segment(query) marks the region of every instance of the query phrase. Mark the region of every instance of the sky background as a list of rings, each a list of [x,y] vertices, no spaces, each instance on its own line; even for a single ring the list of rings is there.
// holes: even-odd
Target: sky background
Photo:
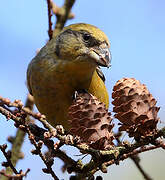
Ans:
[[[72,10],[75,15],[75,19],[67,21],[67,25],[73,23],[83,22],[95,25],[104,31],[109,38],[111,43],[112,65],[110,69],[103,69],[107,80],[106,83],[110,96],[114,85],[116,81],[124,77],[133,77],[146,84],[149,90],[158,101],[157,105],[161,107],[159,114],[161,121],[161,126],[164,126],[165,114],[165,30],[165,0],[118,0],[114,1],[110,0],[94,1],[96,0],[77,0]],[[47,30],[48,30],[47,9],[46,0],[6,0],[1,2],[0,11],[0,96],[7,97],[13,100],[20,99],[24,102],[28,92],[26,86],[26,71],[28,64],[35,55],[37,49],[43,47],[48,39]],[[26,138],[23,148],[26,158],[18,163],[17,168],[25,170],[30,167],[31,171],[28,175],[27,180],[38,179],[50,180],[50,175],[43,174],[41,170],[44,166],[39,157],[31,155],[30,151],[33,147]],[[141,154],[143,167],[154,179],[163,180],[165,175],[164,167],[165,157],[163,150],[157,150]],[[105,179],[116,179],[129,180],[133,179],[144,180],[130,160],[122,162],[119,166],[114,165],[109,168],[108,174],[104,175]],[[13,121],[6,121],[4,117],[0,114],[0,144],[5,143],[7,135],[14,135],[16,130],[13,125]],[[61,179],[68,179],[69,176],[61,174],[60,169],[61,161],[56,161],[59,166],[54,166]],[[71,155],[78,153],[75,149],[65,148]],[[59,5],[63,4],[63,0],[54,1]],[[0,161],[1,163],[4,159],[0,151]],[[112,104],[109,109],[112,110]]]

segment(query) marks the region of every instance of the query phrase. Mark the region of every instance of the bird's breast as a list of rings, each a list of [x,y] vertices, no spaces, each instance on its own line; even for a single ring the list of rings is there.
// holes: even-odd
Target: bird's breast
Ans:
[[[88,68],[88,67],[83,70],[83,66],[77,66],[73,63],[74,64],[68,63],[59,63],[53,64],[47,61],[45,61],[39,65],[35,66],[33,70],[31,73],[31,84],[32,90],[35,100],[36,105],[40,112],[46,115],[49,121],[52,125],[58,124],[62,124],[67,128],[68,128],[67,121],[67,117],[68,109],[71,104],[73,100],[73,95],[76,90],[83,89],[89,89],[93,73],[94,70]],[[36,66],[37,68],[36,70],[35,68]]]

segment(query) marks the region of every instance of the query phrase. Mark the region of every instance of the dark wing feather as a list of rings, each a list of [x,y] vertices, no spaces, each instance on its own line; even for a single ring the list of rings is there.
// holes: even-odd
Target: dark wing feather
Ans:
[[[96,71],[99,76],[103,81],[104,83],[105,81],[105,77],[100,67],[98,65],[96,68]]]

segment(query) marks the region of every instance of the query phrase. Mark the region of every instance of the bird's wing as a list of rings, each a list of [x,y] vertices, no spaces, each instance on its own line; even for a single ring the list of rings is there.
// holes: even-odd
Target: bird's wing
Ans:
[[[105,77],[100,67],[98,65],[96,68],[96,71],[99,76],[103,81],[104,83],[105,81]]]
[[[31,65],[30,63],[27,71],[27,87],[29,91],[30,94],[33,95],[32,92],[32,90],[30,84],[30,68],[31,70],[30,65]]]

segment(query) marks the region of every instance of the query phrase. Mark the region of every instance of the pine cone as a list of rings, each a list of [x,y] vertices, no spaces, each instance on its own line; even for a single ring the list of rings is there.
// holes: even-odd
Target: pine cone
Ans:
[[[117,82],[113,89],[112,98],[115,100],[111,103],[115,106],[113,109],[114,112],[116,112],[115,117],[122,123],[119,129],[121,131],[127,131],[130,137],[134,137],[137,141],[138,140],[147,136],[151,136],[156,132],[156,128],[159,118],[158,120],[157,114],[159,110],[159,107],[156,107],[156,102],[157,102],[150,93],[145,85],[140,83],[141,82],[133,78],[123,78]]]
[[[73,127],[69,130],[71,134],[80,136],[81,140],[81,142],[84,142],[88,144],[92,147],[96,149],[106,149],[113,145],[112,139],[113,141],[113,135],[112,131],[113,125],[110,125],[112,119],[110,115],[111,115],[106,108],[104,103],[99,102],[93,95],[86,93],[80,93],[78,95],[69,109],[69,122],[72,126]]]

